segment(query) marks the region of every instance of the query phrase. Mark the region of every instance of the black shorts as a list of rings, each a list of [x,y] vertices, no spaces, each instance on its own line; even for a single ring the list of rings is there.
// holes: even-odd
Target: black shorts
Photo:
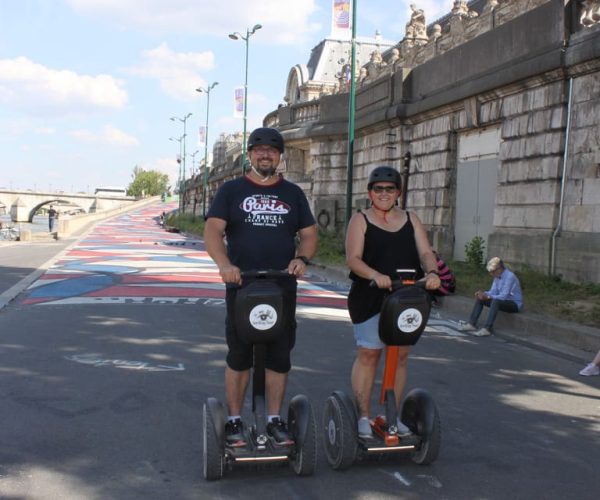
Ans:
[[[291,367],[290,354],[295,344],[296,328],[295,312],[296,304],[296,279],[291,279],[277,280],[284,293],[283,300],[288,304],[292,304],[292,312],[285,330],[287,334],[275,342],[267,344],[265,365],[267,369],[280,373],[286,373],[290,371]],[[237,334],[234,322],[234,312],[235,298],[239,287],[226,288],[226,300],[227,314],[225,322],[226,328],[226,339],[229,350],[226,359],[227,364],[233,371],[244,371],[250,369],[253,365],[253,345],[242,341]]]

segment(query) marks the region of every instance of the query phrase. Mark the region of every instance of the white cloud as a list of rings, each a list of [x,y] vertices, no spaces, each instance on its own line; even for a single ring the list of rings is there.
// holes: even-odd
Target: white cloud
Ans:
[[[158,80],[163,91],[171,97],[182,100],[188,100],[197,96],[195,88],[206,85],[205,79],[201,76],[200,71],[211,70],[214,66],[214,54],[209,51],[198,53],[191,52],[183,53],[174,52],[164,42],[154,49],[143,51],[142,55],[143,61],[140,65],[129,68],[127,72],[133,75]]]
[[[84,111],[95,108],[122,108],[127,102],[128,97],[121,82],[109,75],[103,74],[95,76],[77,74],[75,71],[54,69],[36,63],[24,57],[19,57],[14,59],[0,59],[0,103],[9,106],[26,110],[34,114],[68,114]]]
[[[65,0],[76,11],[87,16],[97,18],[126,27],[138,27],[156,33],[170,31],[208,34],[222,37],[233,31],[241,31],[258,23],[263,24],[262,42],[296,43],[311,38],[310,35],[320,28],[318,24],[310,21],[310,16],[319,11],[315,0],[262,0],[251,2],[244,0],[224,0],[218,3],[213,0],[171,0],[167,3],[163,0],[129,0],[125,3],[121,0]]]
[[[138,139],[111,125],[106,125],[99,133],[86,130],[76,130],[69,132],[69,135],[81,141],[90,143],[111,145],[124,146],[135,146],[139,144]]]

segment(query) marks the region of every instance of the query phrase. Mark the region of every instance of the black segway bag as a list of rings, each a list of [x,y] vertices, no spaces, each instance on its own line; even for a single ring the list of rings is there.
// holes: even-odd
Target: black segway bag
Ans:
[[[422,287],[408,286],[397,289],[385,298],[380,315],[379,326],[379,337],[384,344],[394,346],[403,346],[416,344],[425,328],[429,317],[431,305],[431,297]]]
[[[286,313],[283,302],[283,290],[275,281],[261,279],[255,281],[237,291],[235,302],[235,313],[234,318],[236,330],[242,340],[250,344],[269,343],[279,339],[284,332],[285,326],[288,322],[285,317]]]

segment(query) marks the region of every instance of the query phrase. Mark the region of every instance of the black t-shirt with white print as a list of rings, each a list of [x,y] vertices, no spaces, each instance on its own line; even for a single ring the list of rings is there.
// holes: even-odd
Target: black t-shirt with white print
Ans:
[[[296,185],[281,178],[277,183],[267,186],[256,183],[245,176],[224,183],[218,191],[207,214],[207,218],[218,218],[226,221],[227,252],[231,262],[243,271],[265,269],[285,269],[295,254],[295,236],[299,230],[315,224],[315,220],[311,212],[304,192]]]

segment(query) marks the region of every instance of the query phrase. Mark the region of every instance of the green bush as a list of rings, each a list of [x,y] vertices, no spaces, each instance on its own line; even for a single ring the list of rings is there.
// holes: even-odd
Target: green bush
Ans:
[[[483,267],[484,261],[483,262],[484,256],[485,243],[482,237],[478,236],[474,236],[465,246],[466,262],[473,267],[478,268]]]

